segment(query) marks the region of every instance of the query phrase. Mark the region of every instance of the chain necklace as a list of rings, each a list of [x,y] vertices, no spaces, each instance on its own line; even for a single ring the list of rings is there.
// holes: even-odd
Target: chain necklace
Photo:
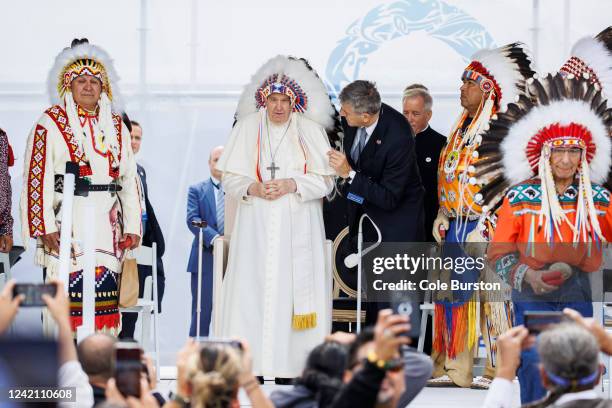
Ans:
[[[284,140],[286,136],[291,123],[292,118],[290,118],[283,134],[276,148],[273,153],[271,144],[269,126],[269,119],[266,114],[266,124],[267,138],[269,146],[271,161],[270,166],[266,168],[271,172],[271,179],[274,180],[275,178],[275,174],[276,170],[279,170],[279,167],[276,167],[275,158],[280,146]]]

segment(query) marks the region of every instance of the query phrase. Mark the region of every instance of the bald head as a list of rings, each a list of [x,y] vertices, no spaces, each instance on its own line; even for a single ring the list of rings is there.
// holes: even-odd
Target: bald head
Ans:
[[[223,146],[217,146],[211,150],[209,158],[209,164],[210,172],[211,176],[219,180],[221,180],[222,172],[216,169],[216,165],[223,152],[224,148]]]
[[[82,342],[78,344],[77,350],[79,361],[84,371],[88,376],[91,383],[97,382],[101,382],[105,384],[108,379],[112,377],[112,367],[113,351],[116,340],[114,337],[102,333],[98,333],[86,337]]]

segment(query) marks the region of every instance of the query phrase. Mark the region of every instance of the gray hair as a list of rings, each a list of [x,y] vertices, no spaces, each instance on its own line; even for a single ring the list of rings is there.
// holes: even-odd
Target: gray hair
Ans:
[[[574,323],[562,323],[542,332],[539,336],[537,350],[542,364],[545,370],[550,373],[568,380],[584,378],[592,374],[599,369],[599,354],[600,350],[596,339],[588,330]]]
[[[402,103],[404,103],[406,99],[418,97],[422,98],[424,102],[424,109],[427,111],[432,111],[433,101],[432,97],[428,91],[426,87],[420,84],[413,84],[406,87],[403,93]]]
[[[364,113],[375,114],[379,112],[381,108],[381,98],[374,82],[362,80],[356,80],[343,88],[339,96],[341,104],[347,103],[352,106],[356,113]]]

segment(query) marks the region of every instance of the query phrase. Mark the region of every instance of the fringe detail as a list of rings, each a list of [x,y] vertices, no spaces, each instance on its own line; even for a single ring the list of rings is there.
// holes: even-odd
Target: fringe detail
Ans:
[[[50,255],[45,254],[44,249],[37,246],[35,253],[34,260],[35,264],[38,266],[47,268],[47,276],[59,277],[59,257],[55,257]],[[116,273],[121,274],[122,262],[121,264],[115,256],[99,252],[96,248],[96,265],[103,266],[112,271],[117,271]],[[82,262],[83,255],[79,255],[75,261],[74,255],[71,254],[69,269],[69,274],[83,270],[84,266]],[[39,244],[37,240],[37,245]]]
[[[101,332],[99,331],[108,332],[110,329],[111,332],[119,328],[121,320],[120,313],[112,313],[114,314],[95,316],[95,328],[96,332]],[[78,327],[82,325],[82,316],[71,316],[70,318],[71,330],[75,333]]]
[[[574,232],[576,232],[575,228],[570,222],[562,208],[559,202],[550,163],[552,152],[549,144],[544,144],[538,166],[538,171],[541,182],[542,201],[538,224],[539,229],[544,222],[544,228],[545,238],[548,243],[554,242],[555,231],[560,243],[563,239],[561,234],[560,227],[563,222],[567,223]]]
[[[444,305],[437,302],[434,306],[434,326],[435,330],[433,334],[433,348],[436,352],[441,353],[444,351],[444,345],[445,343],[444,338],[444,334],[446,325],[444,311]]]
[[[496,337],[507,331],[512,327],[513,317],[513,313],[512,302],[507,301],[505,302],[488,302],[484,304],[486,317],[490,325],[486,325],[491,328],[491,336]]]
[[[604,239],[598,220],[595,206],[593,200],[593,196],[586,155],[586,150],[582,150],[581,162],[578,172],[578,192],[575,223],[571,223],[562,208],[559,202],[550,163],[551,147],[545,143],[539,162],[539,172],[542,188],[542,205],[539,217],[538,228],[544,224],[545,240],[551,244],[554,240],[555,232],[558,237],[559,241],[563,241],[560,230],[561,223],[565,223],[573,230],[573,244],[580,242],[587,243]]]
[[[304,330],[313,328],[317,326],[317,316],[316,312],[303,315],[293,315],[292,321],[292,325],[293,329],[298,330]]]
[[[497,356],[498,352],[496,342],[497,338],[512,327],[514,319],[513,306],[511,301],[507,301],[503,302],[491,302],[485,303],[484,308],[485,308],[486,328],[487,333],[482,333],[483,338],[487,335],[489,346],[490,344],[489,350],[487,350],[492,366],[497,368]]]
[[[468,341],[467,345],[468,349],[472,349],[475,344],[476,346],[478,339],[476,327],[477,311],[477,307],[478,303],[474,301],[468,301],[468,325],[467,327]]]
[[[578,204],[576,218],[574,226],[574,235],[573,239],[574,243],[581,242],[602,241],[606,241],[603,235],[598,221],[596,209],[593,200],[593,195],[591,182],[588,169],[588,164],[586,156],[586,150],[582,150],[582,156],[581,165],[578,171],[579,181]]]
[[[114,313],[116,314],[109,315],[95,316],[95,331],[109,334],[117,338],[121,328],[121,320],[120,313]],[[46,307],[42,309],[43,321],[43,335],[47,338],[51,338],[55,337],[56,325],[55,321]],[[76,338],[77,327],[82,326],[82,316],[70,316],[70,323],[73,336]]]
[[[477,340],[476,325],[476,308],[477,304],[473,299],[460,305],[446,305],[437,303],[434,310],[434,321],[435,329],[433,347],[436,352],[445,352],[447,356],[453,359],[459,354],[465,350],[467,336],[467,346],[469,350],[475,345]]]
[[[469,301],[460,306],[452,306],[451,317],[452,324],[451,325],[451,329],[448,333],[447,351],[447,355],[452,359],[456,358],[456,355],[463,351],[466,338],[468,334]]]
[[[49,271],[53,270],[54,276],[57,272],[59,262],[47,262],[46,256],[44,252],[44,248],[38,247],[39,240],[37,238],[36,244],[36,248],[35,252],[34,261],[37,266],[46,267],[47,269],[47,277],[51,272]]]

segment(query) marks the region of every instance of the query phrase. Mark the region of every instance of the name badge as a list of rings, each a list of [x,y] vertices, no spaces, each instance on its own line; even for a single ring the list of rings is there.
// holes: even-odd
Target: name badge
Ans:
[[[351,193],[349,193],[347,197],[348,199],[357,203],[361,205],[364,201],[364,198],[355,194]]]

